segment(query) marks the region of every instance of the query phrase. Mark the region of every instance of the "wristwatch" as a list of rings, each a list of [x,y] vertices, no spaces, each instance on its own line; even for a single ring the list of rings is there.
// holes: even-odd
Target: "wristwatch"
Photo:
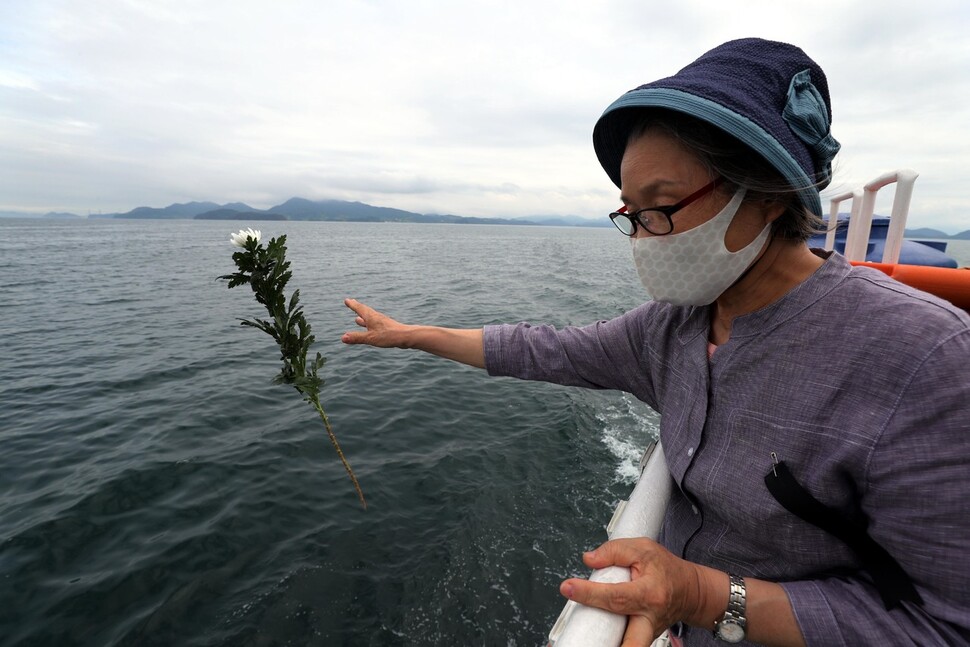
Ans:
[[[715,624],[714,635],[716,639],[729,643],[738,643],[744,640],[746,635],[746,618],[745,614],[746,602],[746,590],[743,578],[733,574],[729,574],[730,588],[728,605],[724,616]]]

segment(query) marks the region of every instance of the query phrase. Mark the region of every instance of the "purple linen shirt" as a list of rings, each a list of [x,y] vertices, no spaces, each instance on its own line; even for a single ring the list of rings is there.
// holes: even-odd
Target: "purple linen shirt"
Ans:
[[[676,555],[729,572],[782,583],[808,645],[960,645],[970,643],[970,318],[950,304],[893,281],[877,270],[852,267],[843,257],[832,253],[820,269],[776,303],[735,320],[730,339],[708,359],[709,310],[649,302],[613,320],[559,330],[526,324],[484,327],[485,364],[490,374],[631,393],[661,413],[660,433],[675,485],[660,541]],[[913,580],[925,603],[886,611],[875,588],[846,544],[786,511],[771,496],[762,480],[772,467],[772,451],[814,497],[867,527],[870,535],[894,557]],[[689,627],[686,637],[689,645],[718,645],[709,631]]]

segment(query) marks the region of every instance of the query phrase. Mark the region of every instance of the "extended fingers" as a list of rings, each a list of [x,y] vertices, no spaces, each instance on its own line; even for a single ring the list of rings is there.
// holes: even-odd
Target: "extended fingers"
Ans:
[[[656,550],[659,545],[650,539],[642,538],[634,539],[619,539],[606,542],[594,550],[584,553],[583,558],[584,563],[591,568],[598,569],[613,565],[628,567],[641,562]]]
[[[346,298],[343,303],[356,314],[355,320],[355,324],[361,327],[370,329],[373,325],[375,320],[379,319],[379,313],[366,305],[354,299]],[[365,332],[348,332],[343,335],[341,339],[345,343],[369,343]]]
[[[620,647],[649,647],[655,639],[655,630],[653,625],[647,617],[635,615],[629,618],[626,630]]]
[[[359,326],[371,328],[384,325],[391,320],[387,316],[368,306],[354,299],[348,298],[343,301],[347,307],[354,311],[356,315],[355,322]]]
[[[579,579],[570,579],[562,583],[560,591],[564,596],[581,604],[599,608],[621,615],[629,616],[628,622],[621,647],[649,647],[655,638],[655,617],[657,610],[648,608],[636,586],[632,583],[597,583]]]
[[[346,298],[343,303],[356,314],[355,320],[355,324],[363,328],[368,328],[367,323],[365,318],[366,312],[371,309],[354,299]],[[368,343],[367,331],[358,331],[354,332],[346,332],[341,337],[341,341],[346,344],[363,344]]]
[[[347,307],[354,311],[358,316],[366,316],[367,312],[373,310],[361,302],[351,298],[345,298],[344,303]]]
[[[364,344],[368,343],[367,334],[366,332],[346,332],[341,337],[341,341],[345,344]]]
[[[643,605],[635,585],[629,582],[619,583],[598,583],[580,579],[569,579],[562,583],[560,590],[561,594],[570,599],[585,605],[599,608],[619,614],[630,615],[643,611]]]

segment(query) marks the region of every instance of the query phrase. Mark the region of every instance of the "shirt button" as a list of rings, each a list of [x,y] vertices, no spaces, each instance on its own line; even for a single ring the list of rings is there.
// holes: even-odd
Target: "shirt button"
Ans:
[[[688,457],[692,457],[694,453],[694,449],[695,448],[691,447],[687,450],[687,455]]]
[[[695,515],[699,514],[699,510],[696,505],[692,505],[691,507],[693,512]]]

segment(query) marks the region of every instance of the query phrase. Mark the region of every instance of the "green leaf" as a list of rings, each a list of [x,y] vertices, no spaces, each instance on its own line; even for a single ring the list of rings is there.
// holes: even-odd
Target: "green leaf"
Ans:
[[[289,263],[286,259],[286,235],[268,240],[265,247],[251,238],[247,239],[244,249],[233,253],[232,258],[238,271],[217,278],[228,281],[228,288],[249,284],[256,301],[266,309],[269,319],[240,320],[241,325],[257,328],[272,336],[278,344],[282,366],[279,373],[273,379],[274,383],[292,385],[319,414],[341,461],[350,476],[361,502],[366,505],[360,486],[333,433],[328,419],[319,401],[319,392],[325,381],[317,375],[318,370],[324,366],[325,360],[318,351],[308,366],[307,355],[315,338],[300,306],[299,290],[295,290],[288,300],[284,291],[292,276]]]
[[[278,341],[278,336],[272,325],[266,321],[255,318],[253,321],[243,319],[239,320],[241,325],[257,328],[272,336],[276,340]]]
[[[317,371],[325,365],[326,359],[317,351],[316,357],[311,366],[312,374],[316,375]]]
[[[295,289],[291,297],[288,308],[288,315],[292,318],[295,313],[299,312],[299,289]]]

